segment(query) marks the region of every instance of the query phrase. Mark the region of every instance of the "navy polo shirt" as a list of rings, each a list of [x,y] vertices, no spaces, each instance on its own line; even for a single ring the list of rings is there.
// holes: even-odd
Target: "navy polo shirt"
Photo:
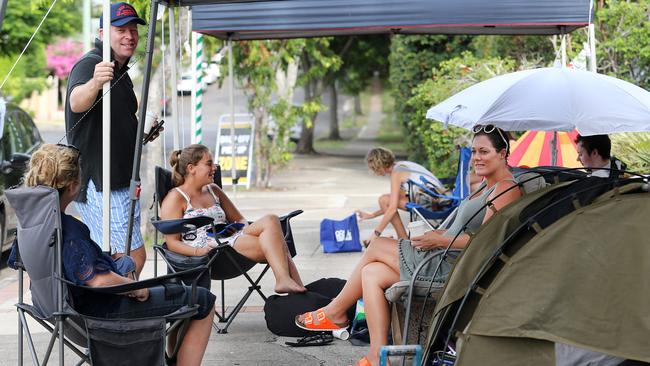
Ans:
[[[96,104],[88,111],[80,113],[73,113],[70,108],[69,97],[74,88],[89,81],[93,76],[95,65],[102,61],[102,44],[101,40],[95,40],[95,47],[85,55],[74,65],[69,77],[65,110],[67,138],[69,143],[80,149],[81,153],[82,183],[82,194],[78,195],[78,200],[85,201],[87,184],[92,179],[98,191],[102,191],[102,146],[103,142],[102,127],[102,110],[101,91],[97,94]],[[128,60],[120,70],[114,70],[111,93],[111,190],[129,187],[131,177],[137,132],[137,119],[136,114],[138,106],[131,79],[128,74]]]

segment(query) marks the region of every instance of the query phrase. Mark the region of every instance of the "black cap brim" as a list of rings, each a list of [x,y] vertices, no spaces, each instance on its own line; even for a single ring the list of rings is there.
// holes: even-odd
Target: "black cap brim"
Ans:
[[[111,24],[113,26],[122,26],[127,24],[131,22],[135,22],[138,24],[142,25],[146,25],[146,21],[141,18],[134,16],[130,17],[127,17],[120,19],[112,21]]]

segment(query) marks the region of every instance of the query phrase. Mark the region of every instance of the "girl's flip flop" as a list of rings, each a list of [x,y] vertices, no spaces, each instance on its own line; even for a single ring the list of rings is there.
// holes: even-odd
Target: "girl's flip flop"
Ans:
[[[323,308],[318,309],[318,310],[302,314],[295,317],[295,323],[299,328],[311,331],[332,331],[346,328],[350,325],[346,322],[345,324],[338,324],[329,319],[325,314]],[[302,320],[300,319],[302,316]]]
[[[331,334],[327,333],[318,333],[316,334],[311,334],[299,339],[295,342],[285,342],[285,344],[294,347],[319,346],[327,345],[333,342],[334,338]]]

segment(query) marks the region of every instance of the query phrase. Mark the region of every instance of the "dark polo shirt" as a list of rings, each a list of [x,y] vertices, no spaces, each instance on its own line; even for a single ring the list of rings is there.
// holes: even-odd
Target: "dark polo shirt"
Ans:
[[[68,142],[81,150],[82,190],[77,200],[85,201],[87,184],[91,178],[99,192],[102,188],[102,102],[100,101],[87,112],[77,113],[72,112],[70,108],[69,97],[74,88],[89,81],[93,76],[95,65],[102,61],[102,44],[101,40],[95,40],[95,47],[80,59],[73,67],[68,80],[65,114],[67,137]],[[128,187],[131,179],[137,129],[137,101],[133,88],[133,84],[128,74],[128,60],[120,70],[114,70],[111,93],[111,190]],[[97,94],[97,100],[101,99],[102,91]]]

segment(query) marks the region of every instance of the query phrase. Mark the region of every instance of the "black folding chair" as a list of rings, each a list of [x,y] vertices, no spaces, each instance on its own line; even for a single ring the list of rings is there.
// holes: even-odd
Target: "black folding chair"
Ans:
[[[221,284],[221,311],[215,310],[216,319],[221,323],[227,323],[222,327],[213,325],[217,333],[226,333],[230,325],[241,310],[252,293],[257,292],[266,302],[266,297],[261,290],[260,281],[270,268],[267,263],[261,272],[254,280],[247,272],[257,264],[253,261],[240,254],[228,245],[220,245],[207,255],[203,256],[186,256],[173,252],[167,248],[166,243],[158,244],[158,237],[156,233],[154,248],[156,255],[160,254],[167,265],[168,273],[173,273],[200,266],[206,266],[207,270],[202,273],[198,283],[204,283],[208,280],[219,280]],[[155,182],[156,190],[154,198],[155,218],[152,222],[158,231],[164,234],[183,234],[188,226],[195,228],[211,224],[213,233],[218,240],[219,232],[224,229],[224,225],[215,225],[212,219],[207,217],[197,217],[185,219],[167,220],[160,220],[158,209],[160,204],[166,195],[173,187],[171,171],[158,166],[155,169]],[[229,313],[226,312],[225,297],[225,281],[243,275],[249,283],[249,287]],[[286,243],[292,257],[296,256],[296,251],[289,219],[302,213],[302,210],[297,210],[279,218]],[[214,176],[215,183],[221,187],[221,178],[219,166]],[[187,281],[193,278],[184,276],[181,281]],[[156,256],[154,261],[158,261]],[[157,275],[157,266],[155,270]]]
[[[118,286],[102,287],[78,286],[64,278],[62,259],[63,251],[61,220],[58,192],[52,188],[39,186],[13,189],[6,191],[7,198],[16,212],[18,219],[17,239],[10,257],[10,266],[18,270],[19,298],[16,305],[19,318],[18,366],[23,364],[23,336],[25,336],[34,366],[48,364],[55,341],[59,339],[59,365],[64,365],[64,351],[66,346],[82,359],[77,364],[106,365],[143,364],[150,365],[164,365],[166,335],[171,331],[178,328],[177,342],[170,359],[175,358],[191,317],[197,313],[196,296],[196,283],[192,288],[192,295],[189,303],[172,313],[162,317],[131,319],[108,319],[85,316],[75,311],[69,292],[74,290],[93,291],[106,294],[117,294],[169,283],[172,279],[183,276],[195,276],[206,267],[198,267],[188,271]],[[29,315],[52,334],[41,363],[31,334],[25,314]],[[25,303],[23,298],[24,270],[29,274],[32,304]]]

